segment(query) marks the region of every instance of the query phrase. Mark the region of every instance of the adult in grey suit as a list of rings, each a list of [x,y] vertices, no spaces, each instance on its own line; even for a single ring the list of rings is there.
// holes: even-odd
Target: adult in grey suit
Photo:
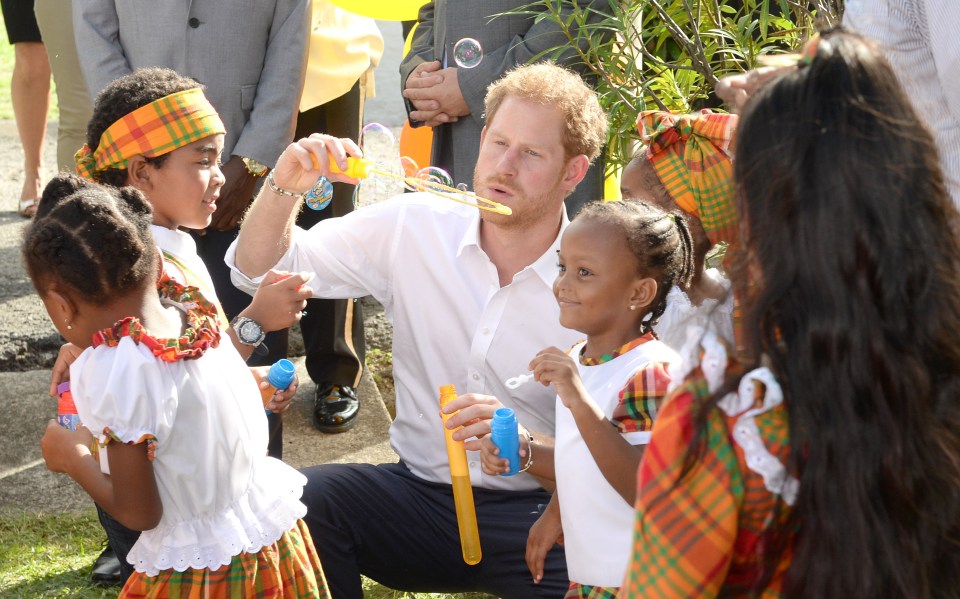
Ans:
[[[259,177],[264,175],[292,139],[305,72],[310,15],[310,0],[171,0],[160,2],[149,0],[85,0],[73,2],[73,25],[81,67],[92,99],[113,80],[142,67],[159,66],[173,69],[206,85],[205,94],[218,111],[226,127],[221,169],[226,179],[210,227],[196,238],[198,251],[213,279],[218,297],[229,319],[234,317],[250,303],[250,296],[234,287],[223,259],[227,248],[237,234],[239,220],[252,199]],[[101,519],[122,567],[122,581],[133,572],[125,558],[139,533],[126,529],[103,513]],[[254,354],[248,362],[252,365],[270,364],[286,354],[286,330],[268,334],[265,344],[271,351],[265,355]],[[282,443],[279,415],[270,414],[271,430],[270,454],[280,458]]]
[[[249,304],[251,297],[233,287],[222,258],[237,233],[239,219],[249,204],[259,180],[293,138],[299,99],[304,80],[310,19],[309,0],[183,0],[159,2],[148,0],[86,0],[73,3],[74,28],[81,65],[92,99],[114,79],[141,67],[157,66],[169,68],[199,81],[227,127],[221,167],[226,178],[210,227],[201,235],[196,236],[197,248],[213,278],[218,297],[229,319],[234,317]],[[270,364],[286,354],[286,330],[268,335],[269,356],[255,355],[250,364]]]
[[[527,0],[485,0],[481,2],[462,0],[433,0],[421,7],[410,51],[400,65],[401,83],[411,126],[433,126],[432,164],[448,171],[456,183],[472,183],[484,119],[483,108],[487,87],[511,68],[528,63],[541,53],[552,48],[569,44],[567,36],[547,18],[537,23],[532,15],[513,14],[494,16],[527,4]],[[602,198],[603,184],[602,154],[576,189],[565,201],[571,219],[584,203]],[[482,45],[483,57],[479,65],[471,68],[458,68],[453,58],[454,45],[463,38],[474,38]],[[572,47],[558,59],[558,64],[578,70],[578,56]],[[602,9],[607,3],[596,0],[579,1],[580,7]],[[570,13],[572,2],[562,1],[562,14]]]

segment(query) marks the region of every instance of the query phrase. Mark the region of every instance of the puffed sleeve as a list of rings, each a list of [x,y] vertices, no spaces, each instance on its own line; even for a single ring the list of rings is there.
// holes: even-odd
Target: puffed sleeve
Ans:
[[[611,420],[632,444],[645,444],[649,442],[654,420],[670,385],[671,378],[668,372],[669,365],[664,362],[651,362],[638,370],[619,393],[619,400]]]
[[[163,363],[146,347],[137,344],[128,337],[123,337],[115,348],[104,345],[86,350],[71,367],[71,388],[81,421],[97,439],[102,448],[112,441],[133,444],[147,442],[150,446],[149,456],[152,458],[157,442],[169,428],[176,413],[177,398],[174,369],[177,365]]]

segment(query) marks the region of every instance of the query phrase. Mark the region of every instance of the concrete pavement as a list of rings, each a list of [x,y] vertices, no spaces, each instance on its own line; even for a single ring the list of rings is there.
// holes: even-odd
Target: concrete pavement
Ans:
[[[15,125],[12,121],[0,121],[0,289],[0,393],[5,413],[0,420],[0,507],[52,512],[85,508],[91,504],[85,493],[66,476],[49,473],[42,462],[38,442],[47,420],[55,415],[57,402],[48,395],[49,370],[61,341],[51,324],[23,269],[20,254],[20,241],[26,221],[17,214],[16,205],[22,179],[22,160]],[[363,462],[376,463],[397,460],[386,439],[390,419],[376,386],[368,374],[364,375],[359,388],[362,405],[358,423],[353,430],[337,435],[324,435],[313,429],[310,419],[314,386],[305,372],[302,357],[296,359],[301,384],[291,409],[284,417],[284,460],[295,467],[334,462]],[[378,122],[394,128],[401,126],[405,116],[399,93],[398,64],[402,49],[400,23],[380,21],[386,44],[386,52],[376,75],[378,96],[367,101],[366,122]],[[55,126],[54,122],[46,138],[45,165],[55,165]],[[54,175],[54,166],[47,166],[46,177]]]

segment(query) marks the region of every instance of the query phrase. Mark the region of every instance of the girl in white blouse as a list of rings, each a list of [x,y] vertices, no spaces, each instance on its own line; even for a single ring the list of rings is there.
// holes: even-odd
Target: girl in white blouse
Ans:
[[[150,233],[151,207],[137,190],[102,187],[70,175],[59,175],[46,187],[36,218],[26,232],[23,250],[28,272],[56,328],[69,341],[84,350],[70,368],[72,391],[84,428],[72,432],[50,423],[40,444],[49,469],[69,474],[109,513],[127,527],[144,531],[128,556],[136,569],[120,596],[185,596],[202,591],[234,597],[260,596],[307,597],[326,596],[324,576],[306,527],[300,519],[307,510],[299,500],[305,478],[284,463],[266,456],[267,428],[263,406],[250,372],[230,342],[221,345],[216,309],[195,289],[160,275],[160,257]],[[96,452],[90,448],[93,433]]]

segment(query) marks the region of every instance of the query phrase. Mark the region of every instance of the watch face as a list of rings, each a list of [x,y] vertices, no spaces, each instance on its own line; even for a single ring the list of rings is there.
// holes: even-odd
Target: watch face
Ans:
[[[261,327],[255,321],[249,320],[242,321],[237,329],[237,335],[241,341],[247,344],[255,344],[259,342],[263,334]]]

